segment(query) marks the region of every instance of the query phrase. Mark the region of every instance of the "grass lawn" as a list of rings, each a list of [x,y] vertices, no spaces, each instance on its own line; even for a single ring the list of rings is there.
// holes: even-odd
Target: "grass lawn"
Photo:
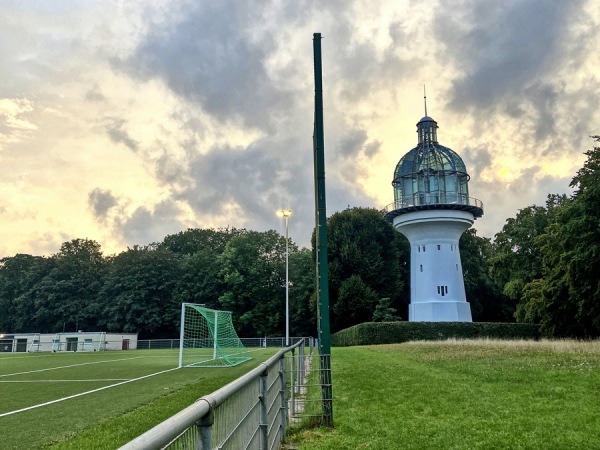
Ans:
[[[332,349],[332,356],[335,429],[301,430],[288,438],[289,448],[310,449],[600,449],[600,341],[590,342],[560,341],[555,342],[505,341],[444,341]]]
[[[2,417],[0,415],[0,449],[48,448],[65,449],[114,449],[134,438],[187,406],[203,395],[210,393],[245,373],[274,354],[277,349],[265,349],[252,353],[253,360],[232,368],[185,368],[167,372],[83,396]],[[7,354],[0,356],[0,414],[117,383],[121,380],[136,378],[174,368],[177,364],[177,352],[168,350],[139,350],[126,352]]]

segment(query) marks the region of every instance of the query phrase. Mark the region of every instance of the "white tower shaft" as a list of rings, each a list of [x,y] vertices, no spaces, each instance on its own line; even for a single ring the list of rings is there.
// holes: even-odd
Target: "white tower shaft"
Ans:
[[[472,322],[470,306],[466,299],[459,249],[459,237],[474,223],[474,216],[470,212],[450,209],[430,209],[401,215],[393,219],[394,227],[408,238],[411,248],[411,302],[409,306],[409,321]]]

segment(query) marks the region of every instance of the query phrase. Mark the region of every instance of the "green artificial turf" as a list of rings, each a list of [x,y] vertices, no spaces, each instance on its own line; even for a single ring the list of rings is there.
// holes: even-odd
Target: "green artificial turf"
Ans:
[[[120,446],[178,412],[203,395],[210,393],[242,375],[275,353],[276,349],[253,351],[253,360],[232,368],[178,369],[87,395],[0,418],[0,449],[20,449],[27,448],[112,449]],[[177,352],[168,350],[143,350],[123,352],[103,352],[83,354],[21,354],[3,355],[0,361],[0,381],[27,380],[31,383],[0,383],[0,414],[119,382],[118,380],[135,378],[174,368],[177,363]],[[107,363],[89,364],[97,361],[129,358]],[[48,371],[34,372],[30,371],[58,367],[62,368]],[[3,376],[18,372],[31,372],[17,375]],[[111,381],[89,381],[85,380],[115,380]]]
[[[332,357],[335,428],[331,429],[317,429],[294,432],[288,439],[287,448],[312,449],[576,449],[600,448],[600,342],[451,341],[447,342],[411,343],[364,347],[334,348]]]

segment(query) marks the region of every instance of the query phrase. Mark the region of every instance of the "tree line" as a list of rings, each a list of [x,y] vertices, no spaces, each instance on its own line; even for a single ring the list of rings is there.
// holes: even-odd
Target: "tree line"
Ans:
[[[139,333],[141,338],[172,338],[178,335],[180,306],[182,302],[203,303],[209,308],[231,310],[239,336],[282,336],[285,325],[285,238],[275,231],[260,232],[242,229],[191,229],[167,236],[161,242],[130,248],[116,255],[104,256],[97,241],[78,239],[63,243],[57,254],[45,257],[20,254],[0,260],[0,332],[55,332],[81,330],[98,330]],[[493,240],[478,236],[475,229],[470,229],[461,236],[460,247],[466,293],[475,321],[514,321],[540,323],[546,336],[600,336],[600,289],[596,272],[600,262],[600,147],[586,152],[587,160],[572,181],[573,196],[549,195],[545,206],[530,205],[508,220]],[[331,328],[334,332],[361,322],[406,320],[409,297],[410,248],[407,240],[383,220],[379,211],[368,208],[349,208],[328,218],[328,249]],[[290,239],[289,246],[290,331],[292,335],[316,335],[315,260],[314,249],[300,248]]]

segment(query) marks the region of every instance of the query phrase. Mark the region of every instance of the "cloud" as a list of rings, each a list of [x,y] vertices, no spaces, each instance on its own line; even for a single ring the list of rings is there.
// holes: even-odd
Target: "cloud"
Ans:
[[[105,219],[110,209],[118,205],[118,200],[109,190],[105,191],[101,190],[100,188],[96,188],[88,194],[88,203],[95,217],[99,219]]]
[[[182,212],[175,202],[168,200],[159,203],[152,208],[144,206],[138,207],[130,217],[123,218],[118,224],[118,228],[124,239],[130,245],[146,245],[155,242],[161,241],[166,235],[173,234],[182,230],[183,226],[181,222],[177,218]]]
[[[274,117],[283,109],[288,109],[293,101],[290,93],[280,88],[270,80],[266,67],[266,61],[272,51],[277,38],[267,30],[257,43],[248,30],[248,22],[260,21],[264,9],[257,3],[243,3],[231,1],[197,2],[188,4],[185,13],[150,28],[145,39],[137,48],[134,54],[124,61],[115,61],[115,65],[142,79],[160,78],[177,94],[199,105],[207,112],[222,121],[240,121],[248,127],[272,130]]]
[[[467,147],[461,150],[460,155],[466,165],[467,173],[473,177],[481,177],[484,172],[492,166],[493,158],[492,152],[488,149],[484,147],[477,148]]]
[[[328,215],[351,206],[381,207],[391,200],[391,174],[398,159],[415,144],[414,124],[422,115],[422,84],[427,83],[430,110],[444,129],[441,141],[461,154],[471,175],[470,192],[486,204],[486,214],[477,224],[490,237],[520,208],[544,201],[547,192],[563,192],[590,145],[588,135],[599,133],[600,72],[595,47],[598,41],[600,8],[595,1],[558,2],[442,0],[432,5],[418,2],[311,1],[277,2],[201,1],[82,3],[76,7],[60,1],[31,8],[14,4],[1,6],[0,73],[0,161],[6,174],[0,192],[10,201],[5,209],[38,216],[28,221],[18,242],[35,241],[41,220],[54,238],[98,235],[115,247],[153,242],[187,227],[235,226],[263,230],[284,226],[273,214],[278,209],[291,207],[290,235],[302,245],[308,245],[314,222],[312,133],[313,123],[313,77],[312,32],[322,32],[327,202]],[[2,242],[12,242],[13,230],[6,219]],[[57,220],[56,211],[72,214],[77,220]],[[54,180],[61,173],[60,194]]]
[[[97,86],[94,86],[93,88],[87,91],[85,95],[85,99],[92,102],[99,102],[105,100],[105,97]]]
[[[434,29],[440,41],[446,43],[443,50],[447,58],[451,59],[462,74],[453,80],[449,105],[456,111],[463,111],[468,108],[492,109],[506,97],[519,96],[529,87],[550,74],[556,73],[565,57],[563,42],[567,36],[570,19],[580,6],[582,2],[554,2],[541,4],[521,0],[501,3],[488,0],[468,3],[450,13],[447,8],[438,8],[436,16]]]
[[[109,124],[104,127],[110,139],[115,143],[119,143],[123,144],[131,150],[135,152],[138,150],[138,143],[129,136],[128,132],[124,128],[126,124],[124,120],[120,119],[111,119]]]

